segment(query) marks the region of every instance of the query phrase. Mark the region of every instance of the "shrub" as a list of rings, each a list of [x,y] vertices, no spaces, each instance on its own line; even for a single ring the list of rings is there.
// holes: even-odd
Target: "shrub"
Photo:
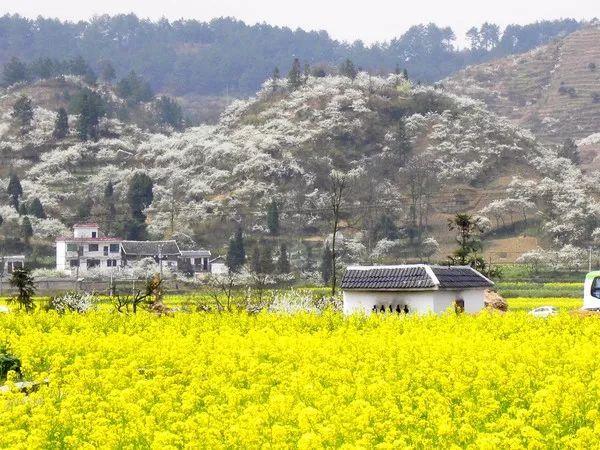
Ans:
[[[93,293],[79,292],[68,292],[62,296],[51,298],[49,308],[57,311],[60,313],[70,312],[85,313],[95,308],[98,301],[97,297]]]

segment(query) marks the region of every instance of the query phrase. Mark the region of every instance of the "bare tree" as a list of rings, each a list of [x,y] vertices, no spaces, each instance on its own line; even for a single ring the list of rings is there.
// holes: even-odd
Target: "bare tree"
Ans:
[[[409,159],[405,168],[400,172],[409,189],[409,195],[410,207],[409,216],[411,232],[409,237],[411,241],[416,240],[420,244],[423,234],[423,229],[428,226],[428,217],[430,213],[431,199],[437,187],[437,179],[430,160],[420,154]]]
[[[332,266],[331,281],[331,297],[335,296],[337,285],[337,236],[340,226],[340,221],[342,209],[346,202],[346,197],[353,186],[355,181],[361,173],[358,169],[346,173],[335,170],[332,170],[329,176],[329,202],[332,237],[331,244],[331,262]]]

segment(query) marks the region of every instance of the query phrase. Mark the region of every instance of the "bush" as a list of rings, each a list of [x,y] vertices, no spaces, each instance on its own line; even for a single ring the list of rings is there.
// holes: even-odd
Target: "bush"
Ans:
[[[97,297],[93,293],[77,292],[68,292],[62,296],[50,298],[49,309],[53,309],[60,313],[70,312],[85,313],[95,308],[98,301]]]
[[[13,355],[8,352],[5,348],[0,347],[0,382],[6,381],[7,377],[9,371],[14,371],[19,374],[20,374],[21,363],[19,359]]]

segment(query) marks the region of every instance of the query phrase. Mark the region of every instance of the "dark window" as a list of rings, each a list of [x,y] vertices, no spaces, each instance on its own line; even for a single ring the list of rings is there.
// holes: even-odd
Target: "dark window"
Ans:
[[[97,232],[93,232],[91,233],[92,237],[92,238],[96,238],[97,236]]]
[[[208,258],[204,258],[203,261],[203,270],[206,271],[208,270]]]
[[[87,267],[88,269],[98,267],[100,266],[100,260],[94,259],[91,259],[87,260]]]
[[[67,251],[72,252],[77,252],[78,250],[78,245],[75,243],[67,243]]]
[[[98,244],[89,244],[88,247],[88,251],[90,252],[94,252],[98,251]]]
[[[80,263],[79,265],[79,261],[78,259],[76,260],[71,260],[69,261],[70,267],[79,267]]]
[[[119,244],[110,244],[110,253],[118,253],[120,251],[120,247]]]
[[[109,259],[108,261],[107,259],[107,267],[117,267],[117,260],[113,259]]]
[[[596,298],[599,298],[600,300],[600,277],[596,277],[593,281],[591,289],[591,295]]]

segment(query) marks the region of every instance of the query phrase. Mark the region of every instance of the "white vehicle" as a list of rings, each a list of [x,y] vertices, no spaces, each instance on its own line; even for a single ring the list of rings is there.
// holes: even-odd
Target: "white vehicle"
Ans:
[[[600,271],[595,271],[587,274],[585,279],[584,286],[584,295],[583,310],[593,310],[597,311],[600,310]]]
[[[543,306],[534,309],[529,312],[530,315],[537,317],[547,317],[558,314],[558,308],[551,306]]]
[[[0,306],[0,313],[9,313],[10,311],[8,307],[1,305]]]

